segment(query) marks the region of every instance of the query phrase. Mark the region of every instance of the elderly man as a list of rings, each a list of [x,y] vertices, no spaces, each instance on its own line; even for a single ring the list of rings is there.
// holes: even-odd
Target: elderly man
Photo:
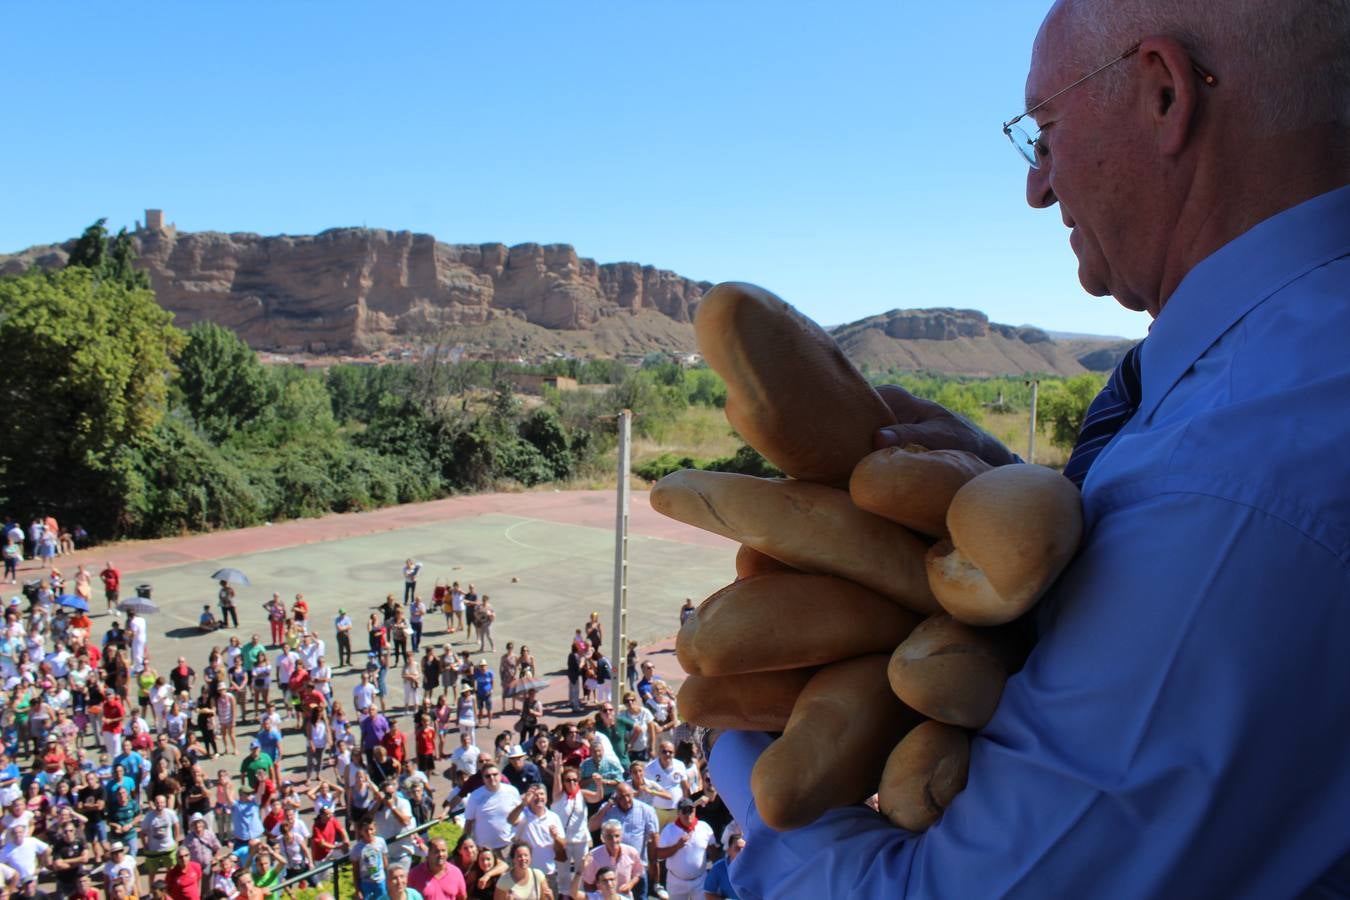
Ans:
[[[601,845],[586,855],[581,877],[587,891],[597,891],[596,876],[601,869],[610,868],[616,875],[616,888],[621,895],[630,895],[645,877],[645,865],[638,851],[623,842],[623,825],[618,819],[610,819],[601,824]]]
[[[678,803],[685,795],[688,773],[684,763],[675,757],[675,747],[671,741],[660,741],[657,758],[647,763],[644,769],[646,780],[662,791],[653,793],[652,803],[663,828],[674,820]]]
[[[1350,780],[1341,749],[1350,743],[1350,720],[1325,691],[1349,682],[1347,568],[1350,550],[1350,419],[1344,413],[1350,385],[1350,110],[1350,5],[1322,0],[1060,0],[1036,36],[1026,90],[1028,112],[1005,128],[1030,164],[1026,197],[1033,208],[1059,206],[1084,288],[1154,317],[1148,338],[1125,358],[1090,414],[1065,473],[1082,485],[1086,527],[1081,551],[1035,613],[1038,643],[1023,670],[1009,680],[997,713],[972,745],[969,784],[937,825],[920,838],[892,828],[861,806],[835,810],[799,833],[777,834],[759,823],[748,788],[749,770],[770,738],[734,732],[717,741],[711,776],[749,841],[730,873],[741,895],[860,896],[1254,897],[1338,895],[1350,874],[1350,835],[1344,827]],[[965,448],[1003,464],[1007,452],[940,408],[893,390],[886,393],[900,423],[877,433],[877,444]]]
[[[637,852],[643,867],[643,874],[632,888],[633,900],[646,900],[648,893],[648,880],[647,867],[656,863],[655,847],[659,828],[656,814],[652,806],[637,799],[631,786],[622,782],[615,790],[613,796],[598,808],[589,820],[589,828],[593,831],[598,830],[611,819],[619,822],[623,843]]]
[[[429,842],[427,859],[412,868],[408,874],[408,884],[420,892],[425,900],[467,900],[467,889],[464,877],[459,868],[449,862],[449,850],[445,838],[434,838]]]

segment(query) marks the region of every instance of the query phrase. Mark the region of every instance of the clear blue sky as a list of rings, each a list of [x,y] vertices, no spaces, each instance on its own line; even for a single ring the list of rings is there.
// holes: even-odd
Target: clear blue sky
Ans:
[[[996,322],[1142,337],[1147,319],[1082,292],[1059,213],[1031,210],[1023,203],[1025,171],[998,126],[1020,110],[1030,44],[1048,1],[807,3],[682,0],[678,2],[282,2],[101,4],[27,3],[8,5],[0,74],[9,128],[0,148],[0,253],[72,237],[99,215],[127,227],[153,206],[184,229],[301,234],[358,225],[428,232],[446,242],[565,242],[600,262],[636,260],[701,280],[749,280],[769,287],[827,325],[900,307],[951,306],[982,309]]]

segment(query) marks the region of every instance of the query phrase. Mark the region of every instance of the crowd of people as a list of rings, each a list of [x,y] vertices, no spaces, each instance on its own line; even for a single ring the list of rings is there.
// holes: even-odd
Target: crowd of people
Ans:
[[[255,612],[242,607],[233,583],[220,581],[215,607],[203,610],[201,629],[222,638],[202,659],[161,663],[142,615],[120,612],[121,573],[109,562],[100,574],[107,613],[68,609],[52,567],[6,605],[0,643],[1,802],[5,808],[0,880],[2,895],[250,900],[333,877],[324,862],[348,863],[363,899],[703,896],[705,879],[734,897],[715,859],[738,852],[737,830],[706,778],[698,736],[677,718],[673,692],[630,643],[619,701],[597,613],[576,631],[568,655],[569,698],[547,711],[539,693],[546,684],[528,647],[508,641],[496,665],[458,646],[478,639],[480,653],[494,648],[492,602],[469,585],[438,582],[428,602],[417,590],[418,564],[404,566],[404,595],[390,594],[365,617],[340,609],[329,625],[318,623],[303,593],[286,603],[278,591]],[[426,828],[444,819],[463,826],[453,848]],[[76,596],[89,601],[93,576],[80,565]],[[334,688],[335,670],[358,675],[350,693]],[[365,618],[365,650],[351,632]]]

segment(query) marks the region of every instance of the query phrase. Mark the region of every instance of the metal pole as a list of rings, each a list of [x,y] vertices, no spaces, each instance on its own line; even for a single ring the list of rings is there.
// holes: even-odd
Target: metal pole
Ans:
[[[630,504],[629,480],[631,427],[632,415],[630,410],[625,409],[620,413],[617,483],[617,504],[615,534],[615,559],[611,667],[614,678],[619,688],[615,695],[620,697],[627,679],[625,646],[626,638],[627,565],[628,531]]]
[[[1037,426],[1037,416],[1038,380],[1030,380],[1031,392],[1031,404],[1027,459],[1027,463],[1035,463],[1035,445]]]

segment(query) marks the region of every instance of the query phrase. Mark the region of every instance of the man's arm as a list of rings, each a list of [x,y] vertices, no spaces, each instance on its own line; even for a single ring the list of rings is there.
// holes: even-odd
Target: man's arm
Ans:
[[[713,747],[712,776],[735,819],[746,826],[748,842],[734,868],[733,883],[744,895],[773,895],[787,883],[809,896],[832,897],[843,884],[859,896],[1091,896],[1096,897],[1277,895],[1310,885],[1345,853],[1344,842],[1325,833],[1350,800],[1350,777],[1339,750],[1350,742],[1350,719],[1328,712],[1324,685],[1350,683],[1350,660],[1339,637],[1350,632],[1346,565],[1338,554],[1285,520],[1210,494],[1154,492],[1139,487],[1130,505],[1095,520],[1083,550],[1039,610],[1042,638],[1022,671],[1010,678],[994,719],[972,743],[969,783],[936,826],[920,837],[899,830],[862,805],[833,810],[807,829],[778,833],[759,820],[748,788],[750,766],[770,741],[766,735],[729,732]]]

